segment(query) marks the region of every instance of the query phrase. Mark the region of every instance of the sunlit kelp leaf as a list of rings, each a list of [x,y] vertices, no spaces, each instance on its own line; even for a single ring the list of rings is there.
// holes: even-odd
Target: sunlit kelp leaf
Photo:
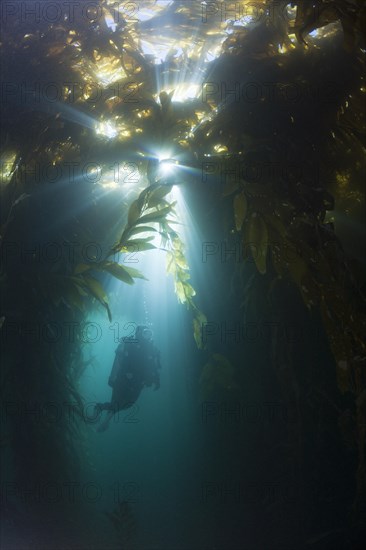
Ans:
[[[234,197],[234,210],[235,224],[237,231],[240,231],[241,229],[247,213],[247,207],[248,209],[246,194],[242,192]]]
[[[150,238],[151,239],[155,237],[149,237],[145,239],[131,239],[127,241],[126,242],[120,249],[121,252],[138,252],[156,249],[157,247],[149,242]]]
[[[116,278],[130,285],[134,284],[133,278],[145,279],[142,273],[137,270],[132,268],[128,268],[118,263],[109,261],[100,262],[89,264],[78,264],[75,270],[75,274],[81,274],[86,273],[86,271],[94,270],[107,272]]]
[[[140,271],[134,268],[124,266],[125,271],[127,271],[133,278],[137,278],[145,280],[148,280]]]
[[[198,348],[202,348],[203,346],[202,329],[202,325],[197,318],[194,318],[192,322],[193,322],[193,329],[194,337],[196,344]]]
[[[148,198],[148,208],[152,208],[157,206],[162,203],[161,202],[164,197],[171,192],[172,188],[172,186],[164,185],[158,187],[152,191]]]
[[[203,333],[202,333],[204,325],[207,323],[207,318],[199,309],[195,309],[195,316],[193,320],[193,326],[194,336],[196,344],[199,349],[205,349],[206,345],[206,342],[204,342],[203,337]]]
[[[121,265],[117,263],[113,262],[105,262],[102,264],[100,264],[100,268],[106,271],[121,281],[131,285],[135,283],[130,273]]]
[[[176,278],[175,285],[175,292],[177,296],[179,302],[183,304],[189,303],[196,293],[193,287],[186,281],[179,278]]]
[[[108,298],[106,293],[103,287],[99,281],[93,277],[89,275],[83,275],[83,281],[84,285],[97,300],[104,306],[107,311],[110,322],[112,318],[108,303]]]
[[[268,233],[267,226],[262,217],[262,216],[257,213],[253,213],[248,221],[245,233],[245,244],[252,246],[252,254],[258,271],[262,274],[266,274],[266,261],[268,245]]]
[[[178,266],[183,270],[189,270],[189,267],[187,261],[185,257],[182,253],[176,253],[175,256],[175,261],[177,265]]]
[[[132,236],[140,233],[157,232],[159,231],[157,229],[150,226],[137,226],[132,228],[129,231],[129,235]]]
[[[97,299],[101,301],[106,303],[108,302],[108,298],[106,293],[102,285],[98,280],[93,277],[89,275],[84,275],[83,277],[83,281],[85,285],[92,293]]]
[[[151,213],[144,215],[140,218],[139,219],[139,223],[154,222],[159,222],[167,217],[165,216],[170,213],[173,209],[175,205],[175,203],[174,203],[170,205],[170,206],[162,208],[161,210],[157,210]]]
[[[166,256],[166,269],[167,273],[172,275],[175,276],[176,272],[176,266],[174,253],[167,251]]]
[[[129,209],[128,216],[128,225],[131,226],[136,222],[139,217],[141,212],[141,208],[138,200],[135,200],[131,205]]]

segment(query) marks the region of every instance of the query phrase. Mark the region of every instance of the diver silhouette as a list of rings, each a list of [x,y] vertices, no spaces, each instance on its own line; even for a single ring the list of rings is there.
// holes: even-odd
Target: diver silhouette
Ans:
[[[159,369],[161,368],[160,361],[160,353],[153,343],[152,338],[153,335],[152,330],[145,326],[139,325],[136,329],[134,337],[123,338],[116,350],[116,355],[108,382],[112,389],[112,397],[110,402],[104,403],[97,403],[95,406],[95,411],[101,413],[108,410],[107,418],[101,423],[97,429],[98,433],[104,431],[108,428],[110,421],[118,411],[130,408],[137,400],[144,386],[151,387],[153,384],[156,391],[160,388],[160,380]]]

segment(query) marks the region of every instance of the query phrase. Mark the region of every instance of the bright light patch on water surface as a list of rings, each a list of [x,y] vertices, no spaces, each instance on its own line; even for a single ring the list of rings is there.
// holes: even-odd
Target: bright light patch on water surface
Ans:
[[[102,59],[96,63],[95,76],[98,81],[100,85],[106,86],[111,84],[126,77],[126,73],[120,65],[120,64],[113,63],[113,58],[109,57]],[[92,94],[95,94],[95,89],[92,89]]]
[[[113,138],[117,136],[118,132],[114,125],[111,122],[105,121],[98,123],[96,128],[96,132],[98,135],[102,135],[108,138]]]
[[[161,12],[170,6],[174,2],[171,0],[157,0],[153,2],[149,0],[146,2],[139,2],[137,7],[135,4],[135,11],[133,15],[136,19],[142,22],[147,21],[151,19],[155,16],[160,15]],[[132,9],[130,6],[130,12],[132,16]],[[126,10],[128,7],[126,3]]]
[[[152,56],[155,64],[159,64],[165,61],[168,55],[172,48],[170,45],[158,44],[153,44],[145,40],[141,40],[140,43],[142,51],[145,55]]]
[[[180,85],[175,89],[174,94],[172,100],[177,102],[181,102],[186,100],[191,99],[197,98],[200,94],[200,85],[191,83],[185,83]]]

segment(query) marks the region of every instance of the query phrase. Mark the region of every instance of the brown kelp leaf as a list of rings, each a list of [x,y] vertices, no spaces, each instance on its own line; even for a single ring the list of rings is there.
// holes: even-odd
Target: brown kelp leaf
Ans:
[[[131,236],[135,235],[139,233],[158,232],[157,229],[154,228],[149,226],[136,226],[129,231],[129,236]]]
[[[99,281],[93,277],[89,275],[83,277],[86,286],[94,296],[95,297],[100,301],[104,303],[108,303],[108,298],[105,291],[103,287]]]
[[[203,349],[206,347],[206,343],[203,341],[202,332],[203,326],[207,323],[207,319],[205,315],[199,310],[197,308],[195,318],[193,319],[193,323],[194,337],[196,344],[199,349]]]
[[[130,273],[121,265],[115,262],[104,262],[100,267],[121,281],[131,285],[135,283]]]
[[[172,204],[168,206],[145,215],[140,218],[139,223],[154,222],[160,222],[167,218],[166,217],[173,209],[176,203],[172,203]]]
[[[146,238],[148,239],[133,239],[126,242],[124,246],[119,250],[122,252],[128,252],[133,253],[150,250],[156,249],[157,247],[149,242],[150,238]]]
[[[138,219],[140,215],[141,211],[138,201],[139,200],[135,200],[131,205],[129,209],[128,216],[128,225],[130,226],[135,224],[135,223]]]
[[[148,198],[148,208],[152,208],[158,206],[161,202],[164,197],[171,192],[172,188],[172,186],[165,185],[161,185],[154,189]]]

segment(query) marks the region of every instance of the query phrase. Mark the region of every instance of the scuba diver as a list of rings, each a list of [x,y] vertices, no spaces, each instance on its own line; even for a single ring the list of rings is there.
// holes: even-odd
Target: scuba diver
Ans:
[[[152,338],[153,335],[152,330],[145,326],[141,325],[136,327],[135,336],[122,339],[116,350],[116,354],[111,373],[109,378],[108,383],[112,388],[112,397],[110,402],[104,403],[97,403],[95,406],[95,412],[100,413],[103,411],[108,411],[107,417],[96,430],[103,433],[108,427],[110,421],[116,412],[130,408],[137,400],[144,386],[151,387],[153,384],[156,391],[160,388],[160,380],[159,369],[161,368],[160,361],[160,353],[153,343]]]

